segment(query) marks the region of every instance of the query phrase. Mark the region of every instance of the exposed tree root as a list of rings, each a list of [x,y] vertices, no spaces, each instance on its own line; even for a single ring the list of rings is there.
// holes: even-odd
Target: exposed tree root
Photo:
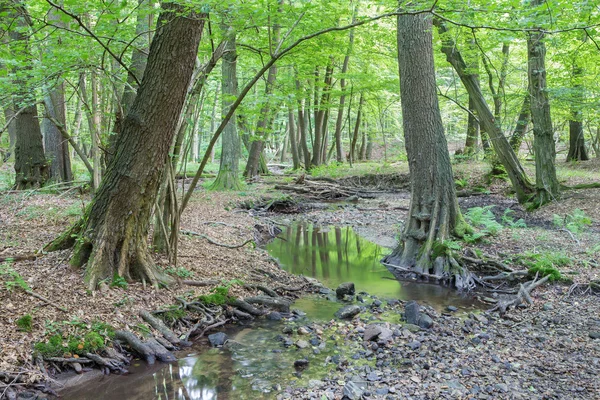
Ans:
[[[189,342],[180,340],[170,328],[165,325],[163,321],[153,316],[147,311],[141,311],[140,314],[141,317],[154,328],[158,331],[174,346],[183,346],[187,347],[192,345]]]
[[[508,300],[503,300],[499,301],[497,305],[493,308],[487,311],[490,312],[499,311],[500,315],[504,315],[511,307],[516,307],[522,304],[528,303],[526,304],[532,305],[533,301],[530,294],[533,290],[547,281],[551,276],[546,276],[538,280],[537,274],[533,281],[525,285],[521,284],[517,295],[512,298]]]

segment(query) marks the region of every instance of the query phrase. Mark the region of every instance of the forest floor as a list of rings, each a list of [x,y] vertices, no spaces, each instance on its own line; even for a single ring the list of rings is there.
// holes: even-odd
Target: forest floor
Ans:
[[[565,281],[540,287],[532,294],[534,306],[510,311],[502,318],[496,314],[458,316],[426,307],[422,310],[434,320],[433,328],[421,331],[403,324],[387,325],[394,334],[385,341],[364,341],[363,336],[370,317],[402,312],[403,304],[391,301],[375,307],[371,299],[362,313],[351,321],[309,326],[315,339],[325,342],[332,330],[347,342],[355,342],[362,350],[336,361],[333,374],[303,386],[281,382],[280,398],[341,398],[345,390],[359,388],[362,394],[378,398],[440,398],[600,398],[600,339],[600,304],[597,297],[581,293],[588,282],[600,279],[600,189],[565,191],[562,199],[530,214],[506,195],[507,185],[502,182],[486,187],[489,192],[460,198],[462,210],[489,206],[498,221],[512,209],[503,229],[470,247],[522,269],[527,262],[545,262],[558,266]],[[33,344],[45,341],[55,331],[67,335],[97,322],[138,332],[143,322],[138,312],[156,310],[177,303],[177,297],[208,294],[213,287],[192,287],[179,284],[156,291],[134,282],[125,286],[106,284],[101,292],[90,292],[84,287],[82,271],[70,268],[68,251],[47,254],[36,258],[0,264],[0,373],[18,374],[22,385],[43,378],[31,357]],[[182,229],[204,234],[218,242],[232,245],[258,239],[256,226],[304,221],[320,225],[352,226],[360,236],[391,249],[406,217],[410,197],[405,164],[353,178],[352,171],[323,172],[320,183],[334,182],[348,192],[368,192],[366,198],[355,196],[342,202],[275,189],[275,185],[294,186],[296,177],[282,176],[265,177],[238,194],[210,192],[200,188],[183,217]],[[37,251],[76,220],[90,196],[71,194],[28,192],[5,192],[0,200],[0,257],[13,257]],[[155,259],[171,275],[183,279],[230,281],[234,279],[269,285],[303,286],[307,280],[285,273],[265,250],[248,245],[235,249],[219,247],[200,237],[180,236],[178,268],[171,267],[162,256]],[[562,165],[558,174],[565,185],[600,181],[600,162]],[[479,164],[459,164],[454,168],[458,187],[467,190],[482,186],[483,167]],[[257,292],[232,284],[231,295],[243,297]],[[582,210],[588,219],[569,225],[576,209]],[[30,330],[17,327],[17,319],[31,315]],[[23,289],[22,284],[48,301],[34,297]],[[522,218],[526,227],[515,223]],[[396,168],[400,173],[386,174]]]

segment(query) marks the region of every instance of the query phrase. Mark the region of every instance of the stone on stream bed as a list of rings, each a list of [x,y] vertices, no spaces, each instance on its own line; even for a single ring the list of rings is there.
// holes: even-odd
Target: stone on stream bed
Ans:
[[[210,343],[213,347],[217,347],[222,346],[224,345],[228,338],[226,334],[222,332],[218,332],[213,334],[208,335],[208,339]]]
[[[387,341],[392,338],[393,334],[392,330],[384,326],[375,324],[369,324],[364,330],[363,337],[364,341],[378,340]]]
[[[406,304],[405,309],[405,318],[408,324],[416,325],[424,329],[430,329],[433,325],[433,321],[431,317],[427,314],[421,313],[419,304],[415,301],[411,301]]]
[[[343,298],[347,295],[350,296],[355,294],[355,286],[353,282],[346,282],[339,285],[336,290],[336,296],[339,298]]]
[[[343,307],[336,312],[335,315],[337,318],[344,319],[350,319],[352,318],[361,312],[361,307],[357,305],[349,305],[344,307]]]

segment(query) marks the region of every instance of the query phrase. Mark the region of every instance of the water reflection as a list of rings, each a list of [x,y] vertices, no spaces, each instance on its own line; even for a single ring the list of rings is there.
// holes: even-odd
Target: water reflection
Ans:
[[[386,250],[356,234],[351,227],[316,227],[309,224],[299,223],[286,228],[282,235],[285,240],[276,240],[268,245],[267,249],[271,255],[279,260],[283,268],[289,272],[317,278],[328,287],[333,288],[344,282],[353,281],[358,292],[362,291],[385,298],[397,298],[403,300],[415,300],[427,303],[440,310],[449,304],[464,308],[475,308],[473,299],[449,288],[437,285],[406,281],[400,282],[380,263]],[[299,308],[320,309],[312,304],[313,299],[299,302]],[[334,303],[330,308],[340,307]]]

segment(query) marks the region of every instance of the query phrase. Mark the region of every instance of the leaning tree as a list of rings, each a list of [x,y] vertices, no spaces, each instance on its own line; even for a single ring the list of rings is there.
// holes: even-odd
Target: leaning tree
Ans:
[[[398,271],[413,273],[422,276],[434,276],[442,280],[453,281],[458,289],[470,289],[475,285],[469,272],[454,259],[443,242],[455,235],[462,236],[470,227],[463,219],[457,201],[451,164],[437,97],[432,40],[432,16],[424,13],[413,15],[399,15],[398,20],[398,51],[401,100],[406,150],[409,164],[411,183],[411,199],[408,218],[402,233],[401,242],[397,249],[385,259],[384,263]]]
[[[175,133],[177,124],[191,79],[206,15],[189,10],[175,3],[164,2],[149,52],[146,69],[136,97],[124,121],[115,148],[115,153],[99,188],[84,215],[73,227],[47,246],[47,251],[74,247],[71,263],[75,266],[81,266],[86,263],[86,281],[90,289],[94,289],[100,280],[117,274],[126,278],[148,281],[154,285],[165,279],[153,263],[148,250],[147,238],[150,216],[156,198],[164,168]]]

